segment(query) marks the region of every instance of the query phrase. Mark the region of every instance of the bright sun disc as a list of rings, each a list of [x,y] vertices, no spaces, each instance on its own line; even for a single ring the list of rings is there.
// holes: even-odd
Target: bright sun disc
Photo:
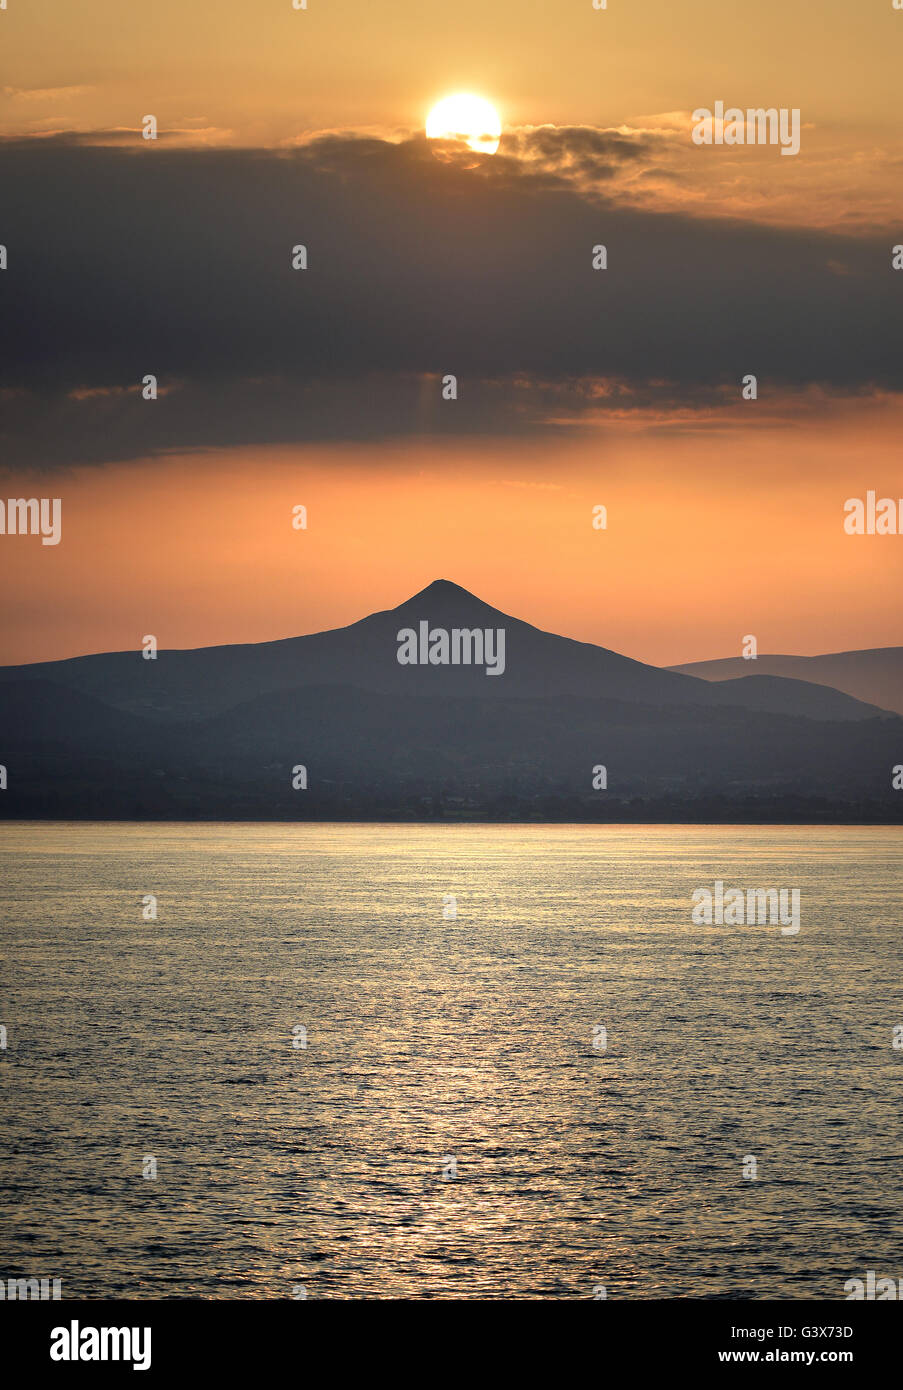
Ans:
[[[497,112],[490,102],[480,97],[467,93],[458,93],[442,99],[430,112],[426,124],[427,138],[460,142],[467,145],[472,151],[482,154],[494,154],[498,149],[501,132],[501,122]]]

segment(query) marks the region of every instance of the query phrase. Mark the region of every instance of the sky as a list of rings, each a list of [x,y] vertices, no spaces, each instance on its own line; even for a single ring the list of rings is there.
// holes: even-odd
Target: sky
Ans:
[[[408,3],[208,4],[10,3],[0,15],[4,58],[0,103],[0,186],[16,191],[0,217],[0,495],[62,498],[63,542],[51,548],[32,536],[0,536],[0,662],[13,663],[134,647],[151,631],[164,648],[265,640],[351,622],[445,577],[535,624],[662,664],[738,654],[744,635],[756,633],[760,650],[807,653],[903,643],[901,536],[847,536],[842,505],[869,490],[900,497],[900,332],[903,273],[892,269],[893,245],[903,242],[899,77],[903,15],[890,4],[672,4]],[[801,148],[696,146],[691,112],[715,103],[799,109]],[[422,131],[433,103],[462,88],[491,100],[503,123],[497,154],[443,162]],[[308,507],[308,529],[292,529],[293,505]],[[141,139],[146,114],[156,115],[158,140]],[[141,398],[146,373],[157,377],[158,399]],[[292,247],[306,246],[307,269],[292,269]],[[759,395],[743,400],[740,382],[752,372]],[[446,374],[456,376],[458,399],[442,399]],[[595,505],[607,507],[607,529],[592,528]],[[592,268],[597,245],[607,247],[607,269]]]

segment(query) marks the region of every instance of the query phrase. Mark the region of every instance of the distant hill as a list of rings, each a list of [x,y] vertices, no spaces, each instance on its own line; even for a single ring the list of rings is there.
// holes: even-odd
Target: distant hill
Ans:
[[[877,707],[903,715],[903,646],[834,653],[808,657],[769,654],[761,655],[754,661],[736,657],[677,665],[666,669],[717,682],[756,675],[797,679],[830,687]]]
[[[378,612],[341,629],[265,643],[160,652],[156,661],[144,661],[139,650],[79,657],[61,661],[0,668],[0,682],[43,679],[95,697],[116,708],[161,719],[201,719],[266,693],[323,684],[350,685],[382,694],[459,696],[495,699],[565,695],[616,699],[655,705],[729,705],[825,718],[853,719],[874,717],[876,711],[844,696],[827,697],[812,683],[750,681],[719,689],[705,680],[651,666],[598,646],[549,633],[503,613],[452,582],[439,579],[393,609]],[[397,659],[397,631],[424,621],[437,628],[504,628],[506,636],[505,670],[502,676],[488,678],[481,666],[401,666]]]
[[[546,633],[497,611],[458,586],[439,580],[398,607],[330,632],[263,644],[160,653],[156,661],[143,661],[139,652],[116,653],[0,670],[0,760],[8,769],[8,788],[0,794],[0,815],[72,818],[342,819],[903,820],[903,794],[891,790],[892,766],[903,761],[903,720],[819,684],[759,674],[720,684],[651,667],[608,650]],[[426,622],[428,631],[501,627],[505,633],[505,672],[491,677],[482,665],[399,665],[397,633]],[[293,768],[306,767],[307,787],[292,789]]]

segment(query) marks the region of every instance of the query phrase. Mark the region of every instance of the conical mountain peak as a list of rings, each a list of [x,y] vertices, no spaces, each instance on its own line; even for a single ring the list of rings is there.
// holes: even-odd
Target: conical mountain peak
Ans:
[[[413,595],[404,603],[410,603],[421,600],[426,601],[438,600],[443,601],[453,600],[460,601],[482,602],[473,593],[454,582],[446,579],[435,579],[427,586]]]
[[[392,609],[393,615],[403,617],[408,621],[415,618],[456,625],[477,622],[482,625],[507,620],[505,615],[470,591],[454,582],[446,579],[437,579]]]

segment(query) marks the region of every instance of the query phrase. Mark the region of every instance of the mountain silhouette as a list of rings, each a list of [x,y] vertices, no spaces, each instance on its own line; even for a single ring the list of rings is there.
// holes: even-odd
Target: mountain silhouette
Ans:
[[[353,686],[380,694],[470,696],[482,699],[565,696],[599,697],[658,705],[726,705],[832,719],[871,718],[877,711],[845,694],[826,695],[818,685],[790,680],[770,680],[757,673],[746,681],[722,685],[646,664],[600,646],[548,633],[498,610],[455,583],[439,578],[394,608],[374,613],[343,628],[265,643],[161,651],[156,661],[145,661],[137,651],[102,654],[0,669],[0,682],[41,678],[92,696],[116,708],[164,719],[204,718],[268,692],[328,684]],[[503,676],[487,678],[483,665],[399,665],[397,632],[424,621],[432,628],[505,630],[505,668]]]
[[[677,665],[667,669],[713,681],[731,680],[748,676],[751,670],[763,675],[797,679],[830,687],[885,710],[903,714],[903,646],[824,654],[808,657],[789,655],[765,654],[752,661],[741,658],[730,658]]]
[[[551,634],[503,613],[449,580],[437,580],[401,603],[339,629],[279,641],[160,653],[149,662],[136,650],[0,669],[0,760],[9,771],[0,814],[15,816],[250,819],[783,819],[900,820],[903,796],[892,789],[892,767],[903,761],[903,720],[818,683],[761,674],[718,683],[653,667],[598,646]],[[479,650],[446,644],[445,633],[504,632],[504,670],[489,676],[486,662],[430,663],[428,655]],[[418,640],[416,664],[400,664],[398,652],[413,633]],[[294,786],[299,766],[307,785]]]

